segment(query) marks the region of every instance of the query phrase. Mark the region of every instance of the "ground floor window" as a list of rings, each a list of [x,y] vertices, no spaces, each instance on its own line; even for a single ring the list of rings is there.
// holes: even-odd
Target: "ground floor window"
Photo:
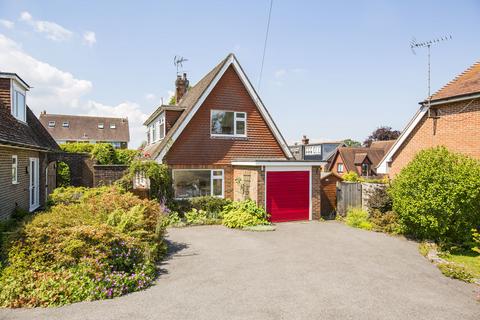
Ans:
[[[176,198],[189,198],[201,196],[213,196],[224,197],[224,171],[216,169],[179,169],[177,170],[173,170],[173,180],[175,195]]]

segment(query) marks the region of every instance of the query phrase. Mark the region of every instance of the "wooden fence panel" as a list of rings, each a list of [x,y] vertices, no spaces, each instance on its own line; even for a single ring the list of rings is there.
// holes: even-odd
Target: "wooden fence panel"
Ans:
[[[337,214],[342,215],[340,216],[345,216],[349,208],[362,208],[362,183],[342,182],[337,182]]]

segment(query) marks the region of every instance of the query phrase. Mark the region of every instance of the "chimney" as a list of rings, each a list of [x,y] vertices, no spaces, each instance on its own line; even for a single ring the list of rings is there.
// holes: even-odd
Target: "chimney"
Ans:
[[[41,115],[46,115],[47,114],[46,110],[43,110],[41,113]]]
[[[177,78],[175,82],[176,90],[175,96],[176,98],[176,103],[178,103],[182,98],[187,91],[188,90],[189,82],[187,78],[187,74],[185,73],[183,73],[183,78],[181,75],[177,75]]]
[[[302,142],[303,145],[307,145],[309,144],[309,140],[306,135],[303,135]]]

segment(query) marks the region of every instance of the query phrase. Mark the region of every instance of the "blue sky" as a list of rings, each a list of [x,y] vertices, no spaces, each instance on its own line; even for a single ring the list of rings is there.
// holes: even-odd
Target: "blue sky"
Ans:
[[[132,128],[132,148],[139,144],[143,135],[142,121],[159,103],[161,97],[167,99],[173,90],[176,70],[172,63],[174,55],[182,55],[189,59],[184,68],[193,84],[230,52],[234,52],[255,86],[258,82],[269,4],[269,0],[238,1],[43,1],[0,0],[0,70],[20,73],[33,87],[27,101],[37,114],[44,109],[51,113],[96,114],[129,116]],[[453,40],[435,46],[432,50],[432,87],[434,92],[480,58],[480,1],[288,1],[275,0],[273,5],[271,25],[260,94],[288,142],[299,140],[304,133],[314,140],[330,140],[348,138],[362,140],[378,126],[388,125],[401,130],[419,106],[417,102],[426,97],[426,50],[419,50],[415,56],[408,47],[412,36],[421,41],[451,33]]]

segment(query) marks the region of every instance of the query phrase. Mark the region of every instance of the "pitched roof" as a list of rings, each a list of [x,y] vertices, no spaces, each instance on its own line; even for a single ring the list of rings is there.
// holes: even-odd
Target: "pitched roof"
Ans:
[[[127,142],[130,140],[129,133],[129,124],[127,118],[116,118],[106,117],[86,116],[68,115],[50,114],[42,113],[40,116],[40,121],[54,139],[59,140],[92,140],[113,142],[111,141]],[[61,126],[64,121],[69,121],[69,126],[68,128]],[[49,121],[55,121],[55,127],[49,127]],[[97,128],[100,123],[104,125],[103,129]],[[110,128],[110,124],[115,124],[115,128]]]
[[[370,148],[376,148],[383,149],[386,153],[393,146],[396,141],[397,140],[387,140],[383,141],[373,141],[370,146]]]
[[[181,111],[185,110],[185,107],[178,106],[174,105],[161,105],[144,121],[143,125],[146,126],[148,126],[154,119],[164,111],[166,110]]]
[[[385,152],[383,149],[376,148],[358,147],[339,147],[337,152],[341,157],[346,168],[346,171],[352,171],[356,170],[356,165],[362,163],[364,159],[368,157],[372,164],[372,166],[376,166],[382,158]],[[332,162],[330,166],[334,165],[332,160]]]
[[[0,102],[0,144],[36,149],[50,151],[61,151],[53,138],[48,133],[27,105],[26,110],[26,123],[23,123],[17,120],[12,116],[7,108]]]
[[[181,132],[186,123],[191,119],[198,108],[207,96],[209,92],[214,86],[219,77],[224,73],[229,65],[235,65],[237,72],[244,74],[243,70],[237,61],[234,54],[230,53],[198,82],[191,88],[187,92],[177,104],[177,106],[185,109],[178,119],[161,142],[146,146],[143,152],[155,160],[160,155],[166,153],[176,138]],[[289,158],[293,158],[284,139],[275,125],[272,120],[271,129],[285,153]],[[247,83],[245,84],[247,90],[251,87],[250,93],[255,96],[253,99],[258,106],[263,108],[264,113],[263,116],[271,120],[271,117],[266,109],[246,76],[245,76]]]
[[[478,61],[443,87],[438,91],[431,96],[431,100],[439,100],[454,97],[476,93],[480,93],[480,61]]]

